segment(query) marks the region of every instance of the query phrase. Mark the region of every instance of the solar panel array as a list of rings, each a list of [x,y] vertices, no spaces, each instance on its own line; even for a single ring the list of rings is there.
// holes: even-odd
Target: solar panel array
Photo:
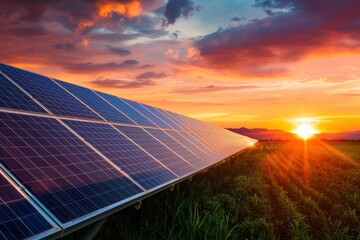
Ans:
[[[199,172],[253,144],[254,140],[179,114],[121,98],[36,74],[0,63],[0,135],[0,239],[11,239],[34,238],[49,236],[57,237],[66,234],[76,227],[91,223],[91,221],[122,208],[156,192],[168,187]]]

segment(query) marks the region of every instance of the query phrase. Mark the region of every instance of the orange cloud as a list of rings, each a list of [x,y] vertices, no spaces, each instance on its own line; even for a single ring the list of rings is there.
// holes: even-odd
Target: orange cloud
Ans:
[[[142,4],[138,1],[131,1],[126,3],[112,2],[100,2],[98,6],[98,13],[100,17],[107,17],[111,16],[112,13],[117,13],[125,15],[130,18],[135,17],[140,15],[143,9]]]

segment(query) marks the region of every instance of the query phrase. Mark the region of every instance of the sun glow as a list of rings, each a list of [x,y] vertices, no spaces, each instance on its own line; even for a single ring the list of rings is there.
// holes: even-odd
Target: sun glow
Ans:
[[[297,119],[296,124],[296,129],[292,132],[294,133],[305,140],[312,137],[313,135],[318,133],[318,132],[314,127],[312,123],[315,121],[313,119],[305,118],[300,118],[302,119]]]

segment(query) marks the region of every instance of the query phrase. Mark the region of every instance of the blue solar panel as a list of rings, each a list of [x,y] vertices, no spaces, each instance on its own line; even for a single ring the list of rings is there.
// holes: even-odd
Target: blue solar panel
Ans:
[[[214,151],[208,143],[205,144],[205,142],[201,140],[198,136],[200,134],[196,134],[189,132],[177,132],[181,135],[186,139],[191,142],[196,146],[200,148],[207,153],[207,156],[201,159],[212,162],[219,160],[220,158],[217,153],[218,152]]]
[[[100,97],[91,90],[89,89],[72,84],[57,80],[58,83],[60,84],[69,91],[95,111],[108,121],[113,122],[117,122],[130,124],[134,124],[135,123],[126,116],[115,108],[113,107]]]
[[[48,78],[40,75],[15,68],[1,64],[0,65],[0,70],[4,73],[42,104],[54,114],[56,115],[71,116],[75,117],[97,119],[101,119],[101,118],[72,96],[63,89]]]
[[[169,148],[188,161],[192,166],[196,168],[196,169],[201,168],[205,165],[203,161],[202,161],[195,155],[170,136],[164,131],[159,129],[146,129],[146,131],[150,133],[153,136],[158,139]]]
[[[187,175],[189,172],[193,172],[195,170],[190,164],[185,161],[180,157],[170,150],[164,145],[142,129],[138,127],[116,126],[118,129],[147,151],[179,176]]]
[[[28,200],[14,188],[0,172],[0,239],[10,240],[14,240],[28,238],[43,233],[43,232],[53,230],[54,228],[31,204]]]
[[[1,160],[6,167],[24,183],[43,204],[53,214],[63,223],[69,222],[78,218],[142,192],[138,187],[109,163],[101,157],[55,119],[50,118],[4,113],[0,112],[0,130],[3,135],[0,139],[0,146],[10,157],[1,155]]]
[[[141,105],[145,108],[155,116],[162,121],[167,125],[174,129],[180,129],[182,128],[173,121],[168,118],[169,117],[165,115],[160,112],[154,107],[147,105],[143,104]]]
[[[167,133],[168,134],[175,139],[182,145],[185,147],[197,156],[200,162],[203,162],[204,165],[201,166],[206,166],[210,165],[211,161],[210,163],[208,160],[209,155],[203,150],[200,147],[195,145],[190,141],[177,132],[173,131],[166,131]]]
[[[179,125],[179,129],[184,130],[189,130],[189,128],[187,127],[185,122],[177,118],[176,118],[174,113],[163,109],[160,109],[156,108],[156,110],[157,110],[163,114],[165,116],[171,121],[175,123],[178,127]]]
[[[21,90],[10,81],[7,79],[0,73],[0,96],[1,94],[0,103],[0,107],[2,108],[17,109],[27,111],[46,113],[46,111],[39,105],[28,96]]]
[[[147,118],[149,119],[159,127],[166,128],[172,128],[164,122],[155,115],[142,106],[142,104],[132,101],[126,99],[122,99],[123,101],[137,111],[142,114]]]
[[[128,105],[121,99],[117,97],[104,93],[100,92],[96,92],[96,93],[110,103],[119,110],[139,125],[148,126],[157,126],[149,120],[140,113],[138,112]]]
[[[82,137],[113,162],[145,188],[148,189],[152,188],[167,182],[176,178],[176,176],[133,143],[108,124],[66,120],[65,123],[78,133]]]

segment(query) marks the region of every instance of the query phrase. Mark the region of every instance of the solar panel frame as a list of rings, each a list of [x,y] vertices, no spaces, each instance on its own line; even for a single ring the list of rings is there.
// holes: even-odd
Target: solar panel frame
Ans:
[[[35,239],[52,237],[59,237],[62,229],[46,212],[44,212],[40,205],[36,202],[36,198],[28,194],[26,187],[22,185],[22,183],[18,180],[16,178],[5,166],[0,163],[0,178],[7,183],[12,186],[11,191],[21,197],[28,205],[32,209],[27,209],[32,212],[31,216],[37,213],[38,216],[36,220],[34,218],[31,222],[33,226],[40,221],[45,221],[46,224],[48,224],[48,228],[46,230],[40,231],[30,236],[25,237],[28,239]],[[9,238],[4,237],[8,240]],[[1,227],[1,222],[0,225]]]

